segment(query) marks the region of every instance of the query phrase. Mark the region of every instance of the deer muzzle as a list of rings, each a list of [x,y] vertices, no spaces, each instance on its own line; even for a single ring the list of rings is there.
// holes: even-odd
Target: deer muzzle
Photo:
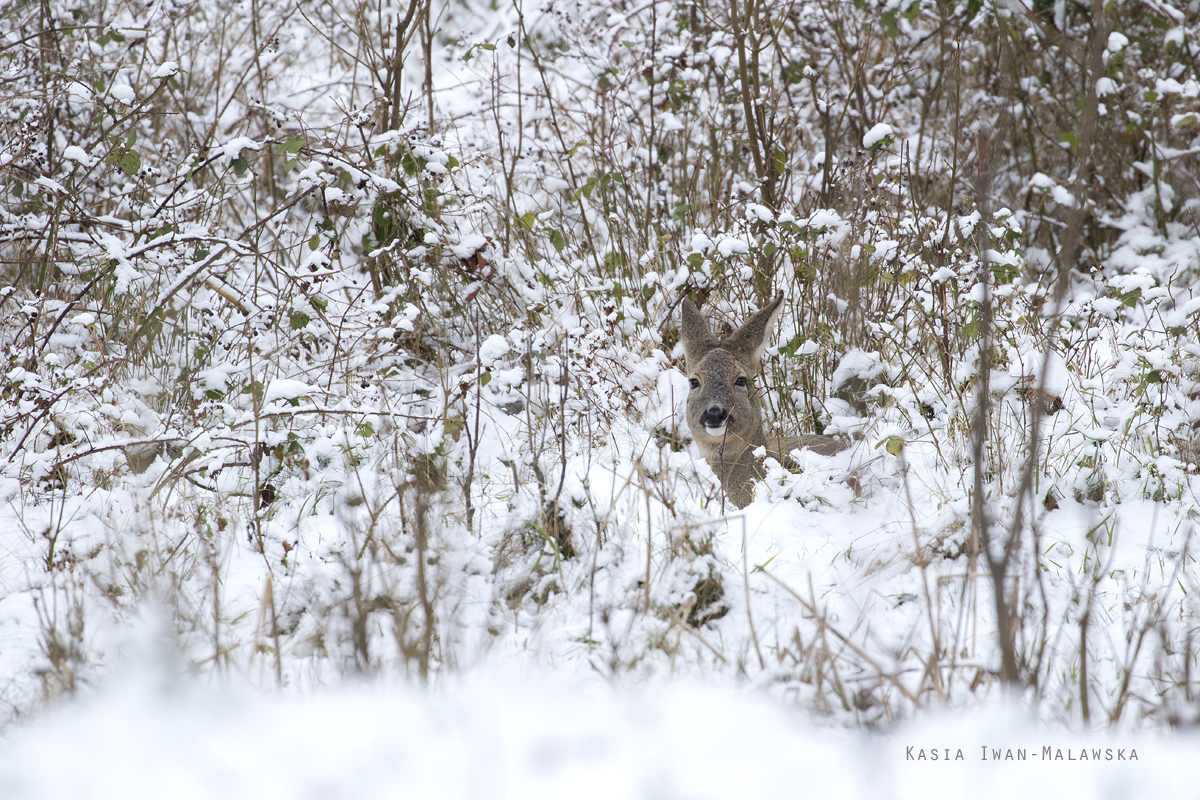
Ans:
[[[718,437],[725,434],[726,426],[729,419],[729,414],[727,409],[719,405],[714,404],[705,410],[700,417],[700,421],[710,436]]]

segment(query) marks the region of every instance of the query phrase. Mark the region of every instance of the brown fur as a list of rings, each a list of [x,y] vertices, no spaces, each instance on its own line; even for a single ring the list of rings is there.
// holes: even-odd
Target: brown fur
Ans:
[[[688,396],[687,415],[689,426],[703,456],[720,480],[726,495],[735,506],[742,508],[753,500],[754,482],[764,476],[763,460],[752,455],[757,446],[765,446],[768,455],[786,464],[792,463],[787,455],[798,446],[809,448],[822,455],[832,455],[844,447],[839,440],[827,436],[771,437],[770,442],[764,434],[760,403],[750,384],[757,374],[768,337],[782,309],[783,297],[782,291],[764,308],[752,316],[738,329],[722,341],[714,337],[705,318],[690,300],[683,299],[681,333],[688,377],[693,384]]]

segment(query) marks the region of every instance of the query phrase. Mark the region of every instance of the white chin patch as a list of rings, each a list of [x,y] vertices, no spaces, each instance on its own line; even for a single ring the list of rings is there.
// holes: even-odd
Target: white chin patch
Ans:
[[[709,435],[715,437],[720,437],[724,436],[726,429],[726,425],[723,424],[719,427],[714,427],[706,426],[706,430]]]

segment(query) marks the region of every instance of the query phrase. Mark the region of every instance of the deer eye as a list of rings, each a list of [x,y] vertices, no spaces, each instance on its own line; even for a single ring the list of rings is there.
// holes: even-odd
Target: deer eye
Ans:
[[[734,381],[734,385],[738,387],[745,387],[747,384],[747,380],[745,376],[740,376]]]
[[[700,386],[700,381],[695,378],[690,378],[690,385],[692,389],[698,389]]]

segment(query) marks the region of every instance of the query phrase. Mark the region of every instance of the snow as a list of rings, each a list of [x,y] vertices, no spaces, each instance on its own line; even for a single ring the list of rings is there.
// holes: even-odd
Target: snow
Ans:
[[[893,136],[894,130],[891,126],[885,123],[877,123],[864,135],[862,143],[864,148],[869,149],[873,148],[886,138]]]
[[[479,251],[487,246],[487,238],[481,235],[476,234],[462,237],[458,243],[451,246],[451,249],[455,256],[464,260],[471,258]]]
[[[204,688],[188,679],[146,670],[87,700],[65,704],[27,726],[9,729],[0,756],[0,794],[8,800],[137,800],[172,796],[181,800],[344,797],[521,798],[732,798],[859,797],[934,798],[1151,798],[1191,796],[1191,756],[1198,743],[1193,736],[1074,735],[1037,727],[1017,708],[996,707],[974,715],[935,715],[882,737],[818,726],[749,692],[714,688],[682,681],[649,691],[612,688],[595,678],[542,674],[519,677],[502,669],[426,690],[370,684],[296,697],[270,697],[233,688]]]
[[[871,383],[883,373],[884,367],[877,354],[869,353],[856,349],[850,351],[843,356],[833,374],[831,380],[832,385],[836,388],[840,388],[848,381],[854,379]]]
[[[127,105],[132,105],[136,98],[136,94],[132,88],[126,84],[118,83],[110,86],[110,93],[112,97],[121,103]]]
[[[958,26],[962,120],[1028,118],[1020,154],[992,147],[994,204],[977,203],[975,133],[923,104],[942,79],[938,15],[916,4],[800,4],[767,44],[790,82],[765,70],[757,100],[738,82],[739,49],[716,6],[698,29],[667,5],[448,8],[426,59],[417,40],[403,59],[401,109],[380,92],[378,41],[313,29],[317,18],[272,5],[202,2],[181,15],[118,7],[103,24],[139,35],[136,48],[87,26],[60,27],[63,49],[96,66],[108,86],[48,72],[10,72],[0,90],[11,104],[65,102],[50,142],[20,133],[0,146],[0,163],[26,185],[1,201],[11,246],[39,256],[4,287],[0,457],[0,798],[518,796],[693,797],[1188,796],[1199,706],[1187,681],[1196,607],[1195,537],[1200,369],[1194,80],[1181,59],[1186,29],[1165,30],[1118,4],[1098,93],[1107,100],[1079,258],[1060,306],[1055,293],[1064,210],[1076,207],[1071,159],[1045,114],[1076,120],[1080,62],[1039,51],[1045,30],[1026,29],[1012,86],[976,80],[993,8]],[[777,290],[788,296],[753,386],[770,433],[838,435],[844,450],[767,459],[748,507],[731,508],[687,424],[688,373],[677,325],[684,294],[702,305],[722,338]],[[1019,535],[1003,586],[1018,608],[1022,686],[1001,686],[994,597],[973,524],[976,475],[992,533]],[[741,98],[760,102],[783,151],[754,153]],[[165,617],[159,645],[127,640],[139,617],[157,606]],[[1079,762],[1083,745],[1139,751],[1139,761]],[[1165,126],[1145,150],[1146,107],[1156,88]],[[1087,21],[1060,4],[1055,22],[1068,39]],[[36,41],[29,17],[15,16],[8,41]],[[979,465],[972,436],[982,409],[990,427]],[[879,13],[898,14],[895,47],[879,32]],[[225,48],[197,46],[221,28],[264,36],[219,38]],[[134,149],[142,166],[89,168]],[[1024,763],[982,761],[979,753],[1027,751]],[[912,153],[882,153],[881,144],[909,134]],[[990,296],[994,316],[984,342],[979,303]],[[787,164],[777,183],[760,174],[764,162]]]
[[[91,157],[81,148],[74,145],[66,147],[63,151],[63,158],[71,161],[75,161],[85,167],[90,167],[99,162],[99,159]]]
[[[717,244],[717,251],[723,257],[728,258],[735,254],[741,254],[748,253],[750,249],[748,243],[740,238],[732,237],[723,237]]]
[[[746,208],[748,217],[764,222],[770,222],[774,221],[774,216],[770,209],[760,204],[753,203],[749,203]]]
[[[319,390],[301,381],[289,379],[273,379],[267,386],[264,397],[264,402],[269,404],[278,400],[295,400],[319,394]],[[227,370],[221,371],[224,375]]]
[[[503,336],[496,334],[490,335],[481,343],[479,353],[480,360],[485,364],[491,364],[499,360],[510,351],[510,346]]]
[[[260,150],[262,145],[251,138],[244,136],[239,136],[231,139],[226,143],[217,148],[223,157],[231,161],[238,159],[244,149]]]

